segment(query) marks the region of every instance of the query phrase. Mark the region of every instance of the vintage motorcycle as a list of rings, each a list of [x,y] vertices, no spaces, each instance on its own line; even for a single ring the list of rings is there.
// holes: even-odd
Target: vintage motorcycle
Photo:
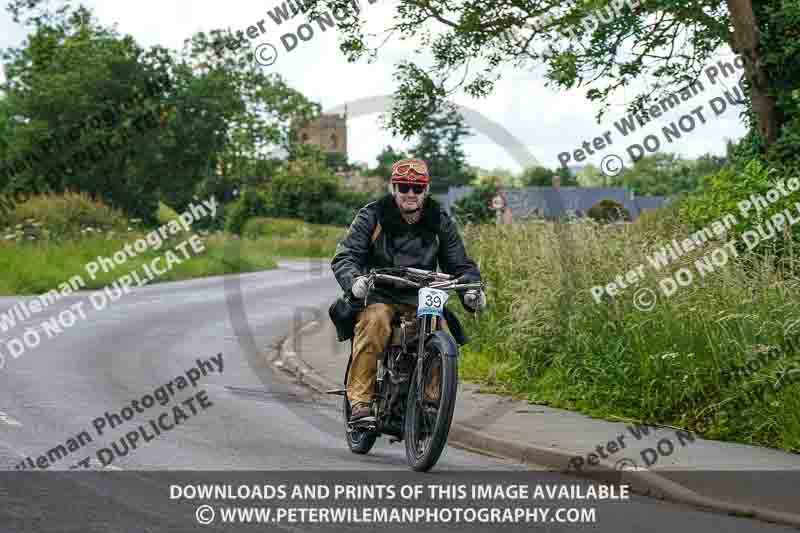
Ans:
[[[362,454],[368,453],[380,435],[391,435],[390,443],[405,441],[407,462],[414,471],[427,471],[436,464],[446,444],[455,407],[458,379],[457,374],[458,346],[453,336],[443,329],[442,322],[445,318],[445,306],[451,290],[482,289],[482,283],[461,283],[452,276],[437,272],[411,268],[384,268],[371,270],[368,276],[368,294],[378,282],[391,282],[419,289],[416,317],[397,313],[393,319],[391,336],[385,350],[379,355],[374,398],[371,407],[373,416],[350,423],[350,406],[345,390],[332,390],[327,393],[343,396],[343,413],[348,447],[353,453]],[[351,356],[345,372],[345,385],[352,360],[352,342],[351,338]]]

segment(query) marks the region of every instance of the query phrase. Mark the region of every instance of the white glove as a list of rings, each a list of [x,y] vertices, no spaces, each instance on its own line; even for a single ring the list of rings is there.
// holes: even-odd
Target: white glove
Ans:
[[[485,293],[481,290],[472,289],[465,292],[464,297],[464,302],[466,306],[476,311],[484,309],[486,306],[486,300]]]
[[[367,276],[359,276],[354,282],[351,288],[351,291],[356,298],[364,298],[366,295],[368,287],[367,280]]]

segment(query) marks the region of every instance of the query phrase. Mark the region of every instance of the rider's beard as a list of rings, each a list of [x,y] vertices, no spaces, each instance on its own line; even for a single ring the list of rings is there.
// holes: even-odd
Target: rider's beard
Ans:
[[[417,207],[413,209],[400,209],[403,213],[408,215],[416,213],[422,209],[422,207],[421,202],[419,202]]]
[[[418,196],[417,207],[412,209],[408,209],[404,207],[400,201],[399,197],[396,197],[396,203],[401,213],[408,215],[414,214],[421,210],[424,203],[425,197],[423,196]]]

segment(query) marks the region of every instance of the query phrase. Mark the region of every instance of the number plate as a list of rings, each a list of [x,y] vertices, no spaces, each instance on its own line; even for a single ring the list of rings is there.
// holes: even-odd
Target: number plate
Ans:
[[[449,296],[449,295],[446,291],[430,288],[422,288],[419,292],[419,298],[417,316],[430,315],[441,317],[443,317],[443,310]]]

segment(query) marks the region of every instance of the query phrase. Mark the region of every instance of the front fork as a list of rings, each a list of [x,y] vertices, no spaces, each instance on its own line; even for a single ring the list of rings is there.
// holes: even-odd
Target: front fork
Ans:
[[[429,334],[441,328],[439,322],[440,318],[434,315],[423,315],[418,318],[419,333],[417,353],[417,360],[416,367],[418,370],[416,373],[416,399],[417,405],[422,405],[422,399],[423,395],[422,382],[424,351],[425,343]]]

